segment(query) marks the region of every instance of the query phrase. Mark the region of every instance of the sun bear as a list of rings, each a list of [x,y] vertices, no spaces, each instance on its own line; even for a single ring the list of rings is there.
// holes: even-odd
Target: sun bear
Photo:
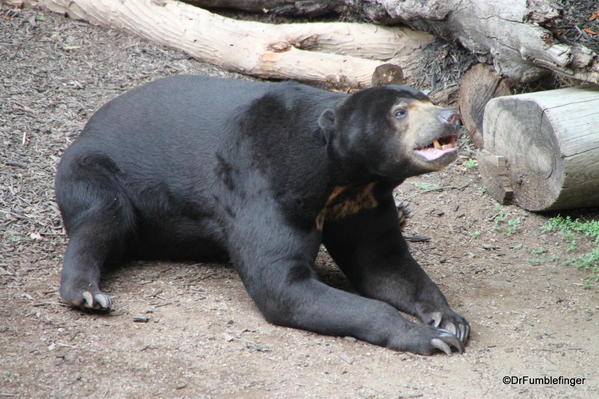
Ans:
[[[268,322],[331,335],[349,336],[389,348],[422,354],[462,352],[471,330],[466,320],[451,310],[443,294],[412,257],[401,232],[401,224],[391,191],[408,177],[442,169],[457,158],[458,112],[433,105],[425,95],[409,87],[389,86],[367,89],[351,94],[333,93],[292,82],[257,82],[183,75],[158,80],[132,90],[105,104],[93,115],[78,138],[64,153],[56,174],[56,198],[69,237],[61,277],[60,293],[63,300],[77,307],[104,310],[111,307],[111,298],[100,290],[101,276],[107,264],[132,259],[185,259],[209,262],[232,262],[252,299]],[[321,282],[311,267],[322,243],[358,293],[336,289]],[[416,316],[422,323],[410,322],[400,312]]]

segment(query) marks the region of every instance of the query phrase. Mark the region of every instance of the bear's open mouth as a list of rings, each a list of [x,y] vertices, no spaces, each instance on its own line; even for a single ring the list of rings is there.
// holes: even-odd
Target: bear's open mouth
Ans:
[[[419,147],[414,149],[414,153],[420,156],[428,161],[435,161],[442,157],[446,154],[455,152],[457,149],[456,145],[457,139],[457,135],[450,135],[433,140],[429,145],[423,147]]]

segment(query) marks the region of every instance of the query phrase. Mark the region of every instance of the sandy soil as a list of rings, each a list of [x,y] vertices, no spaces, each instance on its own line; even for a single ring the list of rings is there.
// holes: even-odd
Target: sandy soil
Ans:
[[[498,207],[483,191],[477,170],[465,168],[464,161],[472,156],[467,143],[462,143],[462,158],[443,172],[412,179],[401,186],[397,193],[413,211],[406,233],[428,236],[431,241],[412,244],[412,252],[447,295],[454,309],[470,320],[473,334],[465,355],[425,357],[388,350],[347,338],[326,336],[270,325],[259,315],[231,266],[187,263],[135,262],[109,276],[104,287],[117,301],[109,315],[86,314],[61,305],[57,294],[59,270],[66,240],[53,199],[53,176],[58,158],[96,108],[125,90],[164,75],[194,73],[240,77],[189,59],[184,55],[119,32],[103,29],[40,11],[12,12],[2,7],[0,21],[0,398],[446,398],[599,398],[599,302],[596,288],[585,290],[581,285],[586,273],[560,264],[568,257],[567,246],[557,234],[541,233],[548,216],[529,214],[515,207]],[[585,381],[574,386],[563,384],[503,384],[504,376],[581,378]],[[315,265],[325,282],[345,288],[348,284],[323,252]],[[515,232],[509,235],[507,222],[512,221]],[[589,246],[579,239],[579,251]],[[147,318],[147,322],[136,322],[134,318]],[[584,214],[596,219],[597,212]]]

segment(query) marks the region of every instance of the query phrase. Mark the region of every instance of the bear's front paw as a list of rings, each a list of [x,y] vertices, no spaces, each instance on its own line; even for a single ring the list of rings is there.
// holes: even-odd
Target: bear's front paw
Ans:
[[[456,336],[461,342],[465,344],[469,337],[470,327],[467,321],[461,316],[449,309],[442,311],[435,311],[426,313],[422,313],[421,318],[424,324],[449,332]]]
[[[444,352],[445,354],[450,355],[455,351],[462,353],[464,352],[464,345],[462,341],[458,339],[456,335],[446,330],[425,325],[415,324],[402,334],[401,332],[389,342],[388,346],[394,349],[411,352],[424,355],[431,355],[438,351]]]
[[[112,305],[112,300],[110,296],[100,291],[89,286],[84,288],[81,288],[74,284],[61,284],[60,294],[63,301],[75,307],[83,309],[88,309],[100,311],[109,311]]]

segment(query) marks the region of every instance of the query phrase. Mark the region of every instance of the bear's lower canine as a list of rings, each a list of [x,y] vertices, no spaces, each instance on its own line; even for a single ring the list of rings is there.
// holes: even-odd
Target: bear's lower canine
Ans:
[[[112,299],[100,290],[101,275],[108,262],[130,259],[185,259],[232,262],[261,313],[272,323],[334,335],[349,336],[394,349],[430,355],[437,350],[462,352],[469,333],[469,323],[451,310],[444,296],[411,256],[401,232],[401,222],[391,191],[408,177],[441,169],[456,158],[457,112],[432,105],[425,95],[407,87],[389,86],[364,90],[351,95],[331,93],[295,83],[261,83],[196,76],[178,76],[162,79],[130,91],[104,105],[89,121],[80,137],[65,151],[56,175],[56,196],[69,238],[62,271],[60,293],[66,302],[82,308],[108,309]],[[322,243],[361,296],[333,288],[319,281],[311,266]],[[409,322],[399,311],[417,316],[423,324]]]

